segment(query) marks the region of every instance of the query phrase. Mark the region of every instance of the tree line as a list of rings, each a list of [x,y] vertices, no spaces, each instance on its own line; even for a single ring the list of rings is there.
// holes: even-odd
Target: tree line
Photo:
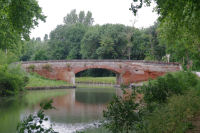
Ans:
[[[91,12],[87,12],[87,14],[83,11],[76,13],[76,10],[72,10],[64,19],[64,25],[59,25],[50,33],[49,38],[46,34],[43,40],[39,38],[34,38],[29,41],[23,42],[25,43],[22,55],[21,56],[21,60],[25,61],[30,60],[46,60],[51,59],[55,60],[68,59],[121,59],[144,60],[144,59],[151,60],[162,60],[162,58],[165,54],[165,47],[159,44],[156,30],[157,24],[148,28],[144,29],[140,29],[133,27],[120,24],[93,25],[94,20]]]

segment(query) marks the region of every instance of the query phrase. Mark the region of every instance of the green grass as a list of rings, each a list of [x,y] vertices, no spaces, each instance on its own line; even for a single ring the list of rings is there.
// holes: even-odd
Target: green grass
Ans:
[[[44,78],[36,74],[30,74],[29,77],[29,82],[26,87],[38,87],[53,86],[64,86],[71,85],[71,84],[64,81],[58,80],[53,80]]]
[[[116,84],[116,77],[76,77],[76,82],[87,82],[102,83],[107,83]]]
[[[57,80],[53,80],[45,78],[37,74],[30,74],[29,77],[29,82],[26,87],[37,87],[54,86],[68,86],[73,85],[65,81]],[[94,83],[105,83],[116,84],[116,78],[114,77],[78,77],[77,79],[76,77],[76,82],[82,82],[89,83],[87,82]],[[88,87],[88,85],[77,85],[82,88],[84,87]],[[106,86],[104,87],[113,88],[110,86]],[[102,86],[99,86],[99,88],[102,88]],[[92,88],[95,86],[91,86]]]

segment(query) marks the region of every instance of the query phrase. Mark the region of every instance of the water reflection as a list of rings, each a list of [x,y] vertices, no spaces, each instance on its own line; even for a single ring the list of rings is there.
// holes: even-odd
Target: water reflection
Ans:
[[[85,104],[105,104],[109,102],[109,100],[110,102],[113,96],[113,93],[103,92],[88,92],[77,90],[76,89],[76,93],[75,98],[77,103],[78,102]]]
[[[102,112],[106,107],[107,104],[112,98],[115,93],[114,89],[108,91],[103,89],[101,91],[97,90],[89,89],[79,89],[75,90],[69,90],[67,95],[61,96],[54,98],[54,102],[53,104],[56,108],[56,110],[51,110],[46,113],[50,116],[52,121],[57,123],[76,123],[89,122],[100,119],[102,116]]]
[[[56,90],[34,91],[30,91],[25,95],[16,97],[6,98],[0,98],[0,133],[15,133],[16,128],[17,124],[20,120],[21,117],[39,110],[39,103],[46,99],[53,98],[54,101],[53,104],[56,108],[55,110],[50,110],[46,112],[50,119],[53,124],[54,122],[54,128],[61,133],[72,132],[94,126],[94,123],[98,124],[98,120],[102,119],[102,112],[106,107],[106,106],[115,94],[117,90],[113,89],[94,89],[83,88],[79,89]]]

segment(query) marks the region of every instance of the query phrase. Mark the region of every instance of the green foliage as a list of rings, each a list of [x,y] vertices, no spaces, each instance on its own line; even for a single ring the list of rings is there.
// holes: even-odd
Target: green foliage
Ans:
[[[132,7],[131,5],[131,10],[136,14],[138,9],[139,9],[145,4],[149,6],[152,2],[156,2],[156,6],[155,10],[159,15],[159,29],[158,27],[159,37],[160,43],[164,45],[167,47],[167,51],[165,51],[171,55],[171,60],[169,61],[173,61],[180,62],[189,69],[196,70],[200,70],[200,60],[199,62],[200,54],[200,38],[200,27],[199,29],[200,21],[200,3],[195,0],[179,0],[175,2],[170,0],[140,0],[140,4],[138,6],[135,2],[138,2],[138,0],[133,0]]]
[[[33,72],[35,69],[35,65],[31,64],[33,65],[29,65],[28,67],[28,71]]]
[[[157,30],[157,29],[159,25],[160,24],[156,23],[152,26],[151,26],[145,30],[146,34],[146,36],[149,40],[147,47],[148,50],[146,51],[145,56],[146,54],[145,60],[161,60],[164,55],[165,57],[166,51],[165,52],[166,48],[164,47],[167,47],[160,42],[159,41],[158,39],[159,33]]]
[[[193,70],[199,70],[200,63],[199,60],[200,56],[199,51],[199,46],[197,45],[198,41],[199,40],[196,40],[194,36],[192,36],[189,32],[184,29],[179,29],[175,32],[179,32],[176,34],[179,34],[177,38],[176,39],[173,35],[172,37],[172,33],[169,28],[173,28],[174,27],[170,27],[171,25],[170,23],[168,26],[168,22],[166,21],[160,25],[159,29],[158,29],[160,33],[160,41],[164,44],[165,44],[167,48],[167,51],[165,51],[171,55],[170,61],[177,62],[181,62],[183,66],[185,66]]]
[[[46,41],[40,41],[36,39],[37,40],[33,39],[29,41],[25,41],[23,45],[22,52],[22,56],[21,54],[20,58],[22,61],[35,60],[45,60],[50,59],[51,55],[50,57],[49,50],[49,45],[46,43],[48,43],[47,39]]]
[[[44,21],[45,20],[45,16],[42,13],[42,11],[38,4],[39,3],[35,0],[1,0],[0,3],[0,48],[6,50],[4,49],[9,49],[17,46],[22,38],[27,39],[29,38],[29,34],[31,29],[38,25],[38,21],[40,20]]]
[[[168,22],[169,27],[170,25],[170,29],[171,37],[172,35],[175,39],[178,35],[179,29],[184,29],[190,33],[190,34],[195,36],[195,38],[199,38],[199,28],[200,18],[199,20],[200,4],[195,0],[179,0],[175,2],[170,0],[140,0],[139,6],[138,4],[137,6],[135,2],[138,2],[138,0],[133,0],[134,2],[133,1],[131,8],[134,13],[136,13],[139,8],[140,8],[145,4],[149,6],[153,1],[158,5],[156,5],[156,9],[155,11],[159,14],[159,18],[162,24],[163,23]],[[171,34],[174,33],[176,34]]]
[[[153,81],[149,81],[149,83],[148,84],[143,86],[144,92],[144,99],[146,103],[151,104],[154,102],[159,103],[159,104],[162,103],[166,102],[167,98],[175,94],[176,95],[180,95],[184,93],[184,92],[192,87],[194,87],[197,85],[198,81],[197,76],[194,74],[190,72],[178,72],[173,74],[169,73],[162,77],[160,77],[157,79]]]
[[[54,59],[79,59],[81,58],[80,51],[79,53],[80,49],[81,41],[87,29],[83,24],[74,24],[72,25],[63,25],[57,26],[57,28],[53,31],[50,34],[50,39],[48,45],[49,43],[49,50],[51,54],[51,58]]]
[[[83,59],[98,59],[98,56],[96,52],[92,52],[97,50],[97,49],[100,45],[100,31],[99,33],[100,26],[93,26],[95,27],[90,27],[84,35],[82,40],[81,41],[81,49],[80,53],[81,53]]]
[[[106,121],[104,124],[105,127],[109,130],[114,133],[122,132],[126,132],[126,133],[135,131],[138,127],[141,120],[140,115],[139,108],[139,104],[134,101],[135,97],[135,93],[131,94],[133,95],[129,95],[124,98],[115,96],[108,106],[106,111],[103,112],[103,116],[105,117]]]
[[[50,72],[54,71],[53,70],[52,65],[50,64],[45,64],[41,67],[44,69]]]
[[[56,109],[52,106],[53,100],[51,100],[40,104],[41,109],[35,114],[31,114],[27,117],[21,122],[19,123],[17,127],[17,131],[20,133],[28,132],[32,132],[49,133],[58,133],[56,132],[52,129],[52,125],[50,128],[44,128],[44,124],[43,126],[44,121],[48,121],[48,117],[44,114],[44,111],[50,109]]]
[[[74,9],[65,17],[64,18],[64,22],[66,25],[70,25],[79,23],[84,25],[87,26],[91,26],[93,24],[94,20],[92,17],[92,14],[89,10],[85,16],[85,12],[84,11],[80,11],[80,13],[78,14],[76,13],[76,9]]]
[[[198,92],[194,90],[190,90],[190,91],[183,95],[175,95],[169,98],[167,102],[165,105],[155,109],[155,111],[153,111],[153,113],[147,115],[143,118],[144,120],[143,122],[144,126],[141,132],[147,133],[182,133],[186,131],[191,125],[190,119],[194,117],[194,114],[198,112],[200,108],[200,102],[199,104],[200,97],[198,94]]]
[[[148,84],[143,86],[143,90],[139,90],[135,88],[131,88],[133,89],[132,95],[127,95],[125,92],[124,98],[120,97],[115,97],[113,101],[108,105],[107,109],[104,113],[104,117],[106,118],[105,127],[109,130],[113,132],[128,132],[151,133],[165,133],[184,132],[191,126],[190,119],[199,111],[200,107],[200,102],[199,104],[200,96],[200,89],[199,91],[200,81],[198,77],[194,74],[190,72],[177,72],[175,73],[169,73],[164,76],[157,79],[153,81],[149,81]],[[139,93],[144,92],[144,100],[136,103],[135,100],[135,94]]]
[[[14,62],[18,61],[18,57],[17,59],[16,55],[12,54],[14,53],[8,52],[7,54],[1,50],[0,51],[0,65],[13,63]]]
[[[143,119],[140,132],[146,132],[150,133],[159,132],[167,133],[176,132],[185,132],[187,128],[188,129],[191,124],[189,120],[194,116],[194,114],[198,112],[200,108],[199,99],[200,99],[199,92],[199,88],[198,86],[200,82],[196,75],[190,72],[175,72],[177,73],[170,74],[170,73],[162,77],[161,77],[154,81],[150,81],[149,84],[145,85],[143,89],[144,89],[144,100],[146,104],[146,108],[143,109]]]
[[[114,40],[111,38],[104,36],[106,37],[102,37],[100,41],[100,46],[96,51],[97,54],[100,58],[105,59],[113,58],[115,59],[117,55],[116,54],[114,50]],[[109,56],[112,55],[112,57]]]
[[[26,85],[27,84],[29,79],[28,78],[26,75],[26,72],[22,70],[20,66],[12,65],[6,66],[8,65],[1,65],[0,74],[0,96],[5,96],[14,95],[18,93],[23,90],[23,89]]]

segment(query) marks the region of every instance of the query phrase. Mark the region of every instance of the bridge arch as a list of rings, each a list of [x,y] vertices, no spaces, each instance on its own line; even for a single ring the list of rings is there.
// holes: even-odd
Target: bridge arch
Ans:
[[[112,67],[106,66],[88,66],[86,67],[79,68],[75,70],[74,71],[74,77],[75,75],[74,79],[75,81],[76,79],[76,75],[81,72],[88,70],[94,69],[98,69],[107,70],[112,72],[115,73],[116,78],[116,82],[117,84],[121,84],[122,80],[121,75],[121,71],[118,70]],[[75,83],[76,81],[73,82]]]
[[[108,66],[83,66],[85,67],[78,68],[74,70],[75,75],[76,74],[82,71],[88,70],[91,69],[103,69],[111,71],[117,74],[120,74],[121,72],[121,71],[112,67]]]

